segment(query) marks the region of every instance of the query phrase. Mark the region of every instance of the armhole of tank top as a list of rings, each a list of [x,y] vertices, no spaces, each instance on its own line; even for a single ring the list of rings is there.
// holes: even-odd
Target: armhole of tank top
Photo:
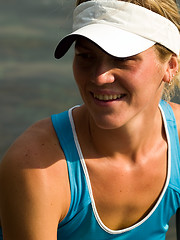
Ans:
[[[177,123],[176,120],[172,107],[167,102],[163,101],[161,101],[160,106],[160,108],[163,108],[166,116],[167,119],[168,117],[169,124],[169,128],[172,128],[168,131],[171,131],[171,143],[173,143],[172,152],[173,156],[172,161],[172,168],[171,166],[173,176],[179,176],[180,172],[180,144],[177,127]],[[170,181],[170,182],[169,186],[174,190],[180,194],[180,179],[178,184],[177,181],[175,185],[175,183]],[[173,181],[172,178],[171,180]],[[177,172],[178,170],[179,172]]]
[[[76,157],[79,159],[79,154],[76,147],[72,125],[72,112],[74,108],[79,107],[79,105],[77,105],[66,111],[59,114],[64,114],[65,115],[59,118],[58,119],[58,114],[52,115],[51,119],[52,119],[53,126],[54,128],[63,152],[64,152],[65,158],[71,159],[72,155],[70,152],[74,152]],[[68,175],[70,187],[71,197],[69,209],[65,217],[58,225],[58,228],[62,226],[72,219],[76,213],[75,209],[74,211],[74,206],[77,206],[76,197],[77,186],[75,186],[74,177],[74,168],[71,164],[71,161],[66,161],[67,166],[68,170]],[[66,128],[71,132],[67,135],[64,130],[64,126],[63,122],[65,118],[66,124]],[[88,191],[88,197],[86,203],[87,205],[91,203],[91,199]],[[68,143],[67,136],[69,140],[70,139],[72,148],[69,145],[67,149],[67,147]],[[79,163],[82,168],[82,165],[80,161]],[[69,147],[72,150],[68,151]],[[69,152],[70,156],[68,158]]]
[[[176,141],[180,146],[179,136],[178,134],[177,123],[174,112],[170,104],[163,100],[161,100],[159,106],[160,110],[161,108],[161,112],[163,111],[166,117],[167,121],[171,121],[174,122],[174,132]]]
[[[71,124],[66,121],[69,121],[69,111],[76,107],[74,107],[70,109],[70,110],[62,112],[58,114],[55,114],[51,116],[52,123],[61,148],[65,157],[66,160],[67,158],[67,152],[68,152],[65,146],[68,144],[68,141],[66,140],[67,134],[64,133],[64,126],[63,122],[65,119],[68,128],[70,127],[71,129]],[[73,194],[74,190],[73,187],[73,183],[71,175],[71,169],[70,165],[67,160],[66,163],[68,172],[68,176],[70,189],[70,197],[71,197],[70,201],[70,205],[67,213],[63,220],[58,224],[58,228],[62,226],[68,222],[71,217],[73,210]]]

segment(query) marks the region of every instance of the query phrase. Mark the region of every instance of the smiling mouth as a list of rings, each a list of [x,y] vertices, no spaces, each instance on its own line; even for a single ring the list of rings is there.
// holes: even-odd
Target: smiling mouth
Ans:
[[[123,98],[127,95],[125,94],[119,94],[109,95],[105,94],[105,95],[100,94],[96,94],[94,93],[93,95],[95,99],[97,99],[101,101],[109,101],[118,100]]]

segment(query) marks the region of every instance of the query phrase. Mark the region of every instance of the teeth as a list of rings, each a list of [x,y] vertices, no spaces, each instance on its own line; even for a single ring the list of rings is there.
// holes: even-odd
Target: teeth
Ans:
[[[94,93],[94,98],[97,98],[95,99],[106,101],[119,99],[124,96],[124,94],[120,94],[116,95],[117,94],[112,95],[108,95],[104,94],[106,95],[103,95],[99,94],[101,95],[95,94]]]

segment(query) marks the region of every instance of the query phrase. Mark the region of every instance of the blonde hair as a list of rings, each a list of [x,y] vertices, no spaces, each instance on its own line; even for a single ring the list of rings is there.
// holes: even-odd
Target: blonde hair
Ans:
[[[178,9],[178,7],[175,1],[176,0],[121,0],[127,2],[128,2],[144,7],[165,17],[174,23],[179,30],[180,32],[180,15]],[[169,100],[174,96],[176,88],[180,88],[180,58],[178,55],[179,69],[178,74],[173,78],[172,83],[171,85],[167,84],[164,85],[163,97],[165,100]],[[173,53],[169,50],[163,46],[159,44],[155,44],[155,47],[157,51],[158,56],[162,62],[166,61],[167,60],[171,57]],[[76,6],[77,6],[84,2],[91,1],[89,0],[77,0],[76,2]]]

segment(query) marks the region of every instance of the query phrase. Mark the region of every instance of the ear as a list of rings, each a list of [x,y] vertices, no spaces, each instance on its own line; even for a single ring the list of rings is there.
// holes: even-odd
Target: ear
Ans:
[[[163,81],[169,83],[170,83],[172,79],[176,74],[178,70],[178,60],[176,55],[174,53],[170,58],[165,65],[165,74],[163,78]]]

